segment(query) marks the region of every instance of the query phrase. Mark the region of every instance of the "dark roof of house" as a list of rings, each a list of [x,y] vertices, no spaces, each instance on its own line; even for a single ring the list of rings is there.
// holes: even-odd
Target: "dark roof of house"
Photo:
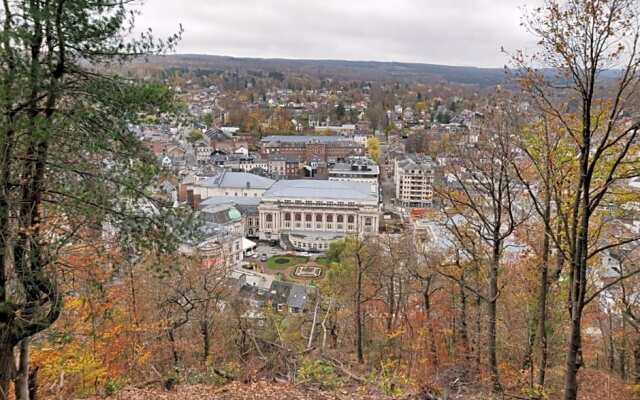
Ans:
[[[237,221],[241,219],[241,213],[234,207],[230,205],[225,205],[221,206],[212,206],[202,209],[202,216],[204,220],[218,224],[225,225]]]
[[[205,131],[204,136],[205,136],[211,140],[225,140],[230,139],[234,136],[229,132],[225,132],[218,128],[210,128]]]
[[[264,303],[268,296],[268,292],[263,289],[257,287],[252,285],[244,284],[241,282],[239,282],[241,286],[238,293],[241,298],[248,299],[255,301],[261,304]]]
[[[295,283],[278,281],[273,281],[273,282],[269,291],[269,298],[274,305],[286,305],[290,307],[302,309],[305,305],[308,297],[306,287]]]

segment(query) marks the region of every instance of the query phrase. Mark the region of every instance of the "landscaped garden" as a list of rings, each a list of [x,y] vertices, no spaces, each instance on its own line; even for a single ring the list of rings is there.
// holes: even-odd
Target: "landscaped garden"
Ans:
[[[274,256],[268,259],[266,262],[267,267],[271,269],[285,269],[294,266],[306,263],[308,259],[306,257],[290,255],[281,255],[277,256]]]
[[[316,278],[320,277],[322,273],[322,269],[320,267],[314,266],[305,265],[305,266],[301,265],[295,268],[294,276],[302,278]]]

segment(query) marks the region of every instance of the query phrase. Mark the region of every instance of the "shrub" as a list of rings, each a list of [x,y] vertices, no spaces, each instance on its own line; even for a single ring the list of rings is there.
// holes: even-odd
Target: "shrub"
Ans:
[[[323,389],[331,390],[337,387],[341,384],[339,377],[337,376],[333,367],[327,363],[320,360],[305,359],[298,370],[297,377],[297,384],[312,384],[320,386]]]

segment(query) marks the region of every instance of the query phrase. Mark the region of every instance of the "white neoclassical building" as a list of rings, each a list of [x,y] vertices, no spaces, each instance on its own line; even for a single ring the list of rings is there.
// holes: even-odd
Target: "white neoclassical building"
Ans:
[[[283,248],[310,251],[324,251],[328,249],[330,242],[348,235],[357,234],[378,233],[379,211],[377,191],[368,183],[358,182],[311,180],[283,180],[275,183],[263,194],[259,209],[260,240],[278,241]]]

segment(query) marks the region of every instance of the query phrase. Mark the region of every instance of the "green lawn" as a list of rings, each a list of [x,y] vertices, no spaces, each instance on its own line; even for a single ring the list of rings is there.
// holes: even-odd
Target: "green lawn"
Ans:
[[[284,256],[274,256],[268,259],[266,263],[268,268],[275,269],[284,269],[301,264],[306,263],[308,258],[300,256],[292,256],[286,255]]]
[[[319,264],[325,266],[330,266],[331,264],[331,262],[327,257],[321,256],[322,257],[318,257],[315,261]]]

